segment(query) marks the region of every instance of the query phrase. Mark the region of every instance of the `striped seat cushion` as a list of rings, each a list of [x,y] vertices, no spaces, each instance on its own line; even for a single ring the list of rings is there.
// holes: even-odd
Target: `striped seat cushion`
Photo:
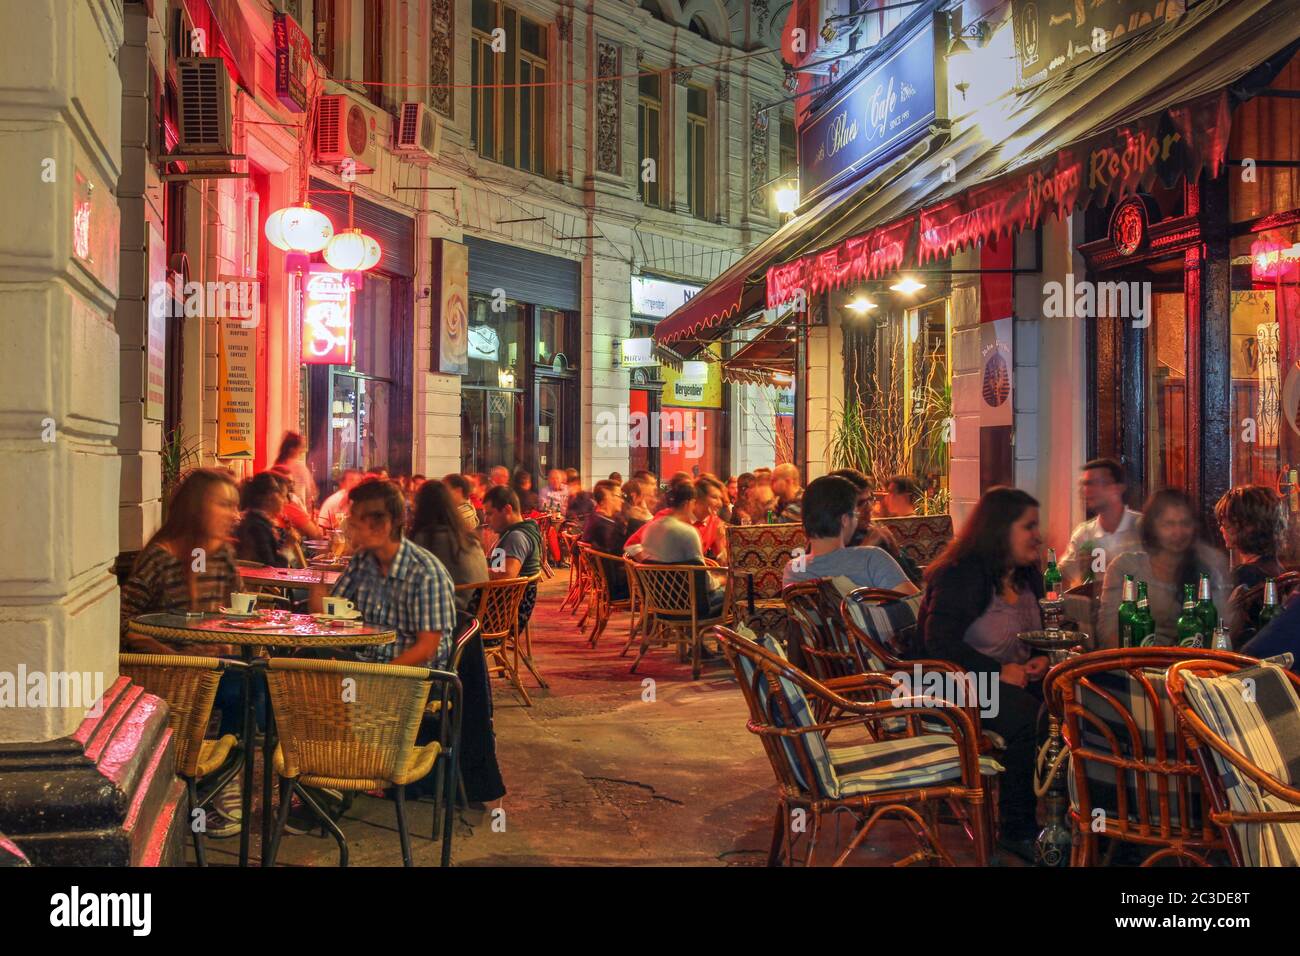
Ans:
[[[1263,662],[1258,666],[1211,678],[1184,673],[1188,705],[1228,746],[1283,784],[1293,788],[1300,786],[1300,700],[1282,668]],[[1245,864],[1249,866],[1300,866],[1300,823],[1234,823]],[[1221,780],[1231,811],[1242,813],[1295,811],[1297,807],[1265,791],[1213,751],[1212,762]]]
[[[833,796],[838,786],[825,739],[821,733],[808,733],[795,738],[787,737],[781,738],[787,761],[796,780],[801,787],[812,792],[803,770],[803,763],[798,755],[801,748],[814,768],[822,792]],[[816,723],[808,700],[801,687],[782,676],[778,682],[796,726],[803,727],[812,726]],[[768,633],[758,637],[747,626],[739,625],[736,632],[786,660],[785,648]],[[768,701],[769,685],[767,681],[758,681],[759,701],[765,713],[779,726],[781,717],[778,709],[770,706]],[[753,682],[754,668],[748,657],[740,655],[742,674],[747,682]]]
[[[1178,724],[1166,690],[1163,670],[1143,671],[1159,702],[1158,711],[1137,678],[1124,668],[1091,674],[1088,679],[1092,686],[1079,684],[1078,702],[1106,728],[1106,732],[1087,719],[1080,719],[1081,743],[1089,750],[1112,756],[1112,736],[1119,749],[1119,757],[1154,763],[1159,759],[1158,738],[1163,737],[1164,759],[1171,763],[1178,759]],[[1107,819],[1119,819],[1119,785],[1117,768],[1097,760],[1084,761],[1089,807],[1081,808],[1077,782],[1073,771],[1067,775],[1071,808],[1089,818],[1098,808],[1105,812]],[[1170,828],[1182,827],[1179,805],[1180,778],[1169,774],[1144,774],[1146,821],[1156,829],[1162,825],[1160,799],[1162,788],[1168,800]],[[1125,771],[1124,786],[1128,822],[1136,824],[1142,822],[1142,796],[1136,771]],[[1181,778],[1186,781],[1189,828],[1198,829],[1202,826],[1202,786],[1198,774]],[[1137,731],[1140,749],[1136,748],[1125,716],[1131,716]]]
[[[832,764],[840,786],[835,796],[842,798],[884,791],[930,786],[961,779],[960,752],[950,736],[924,735],[851,746],[832,747],[830,751]],[[990,757],[980,757],[981,775],[993,775],[1002,771],[1002,767]]]
[[[910,656],[907,651],[914,645],[918,614],[924,591],[901,599],[878,604],[868,604],[853,600],[847,600],[847,607],[854,624],[883,647],[890,648],[900,656]]]

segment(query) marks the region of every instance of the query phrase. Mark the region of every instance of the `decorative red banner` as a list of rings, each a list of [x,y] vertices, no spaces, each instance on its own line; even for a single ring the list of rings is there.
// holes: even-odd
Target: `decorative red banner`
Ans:
[[[796,298],[801,289],[806,298],[850,283],[868,280],[901,268],[908,257],[913,238],[916,221],[915,217],[909,217],[846,240],[829,250],[770,268],[767,274],[767,307],[775,308]]]

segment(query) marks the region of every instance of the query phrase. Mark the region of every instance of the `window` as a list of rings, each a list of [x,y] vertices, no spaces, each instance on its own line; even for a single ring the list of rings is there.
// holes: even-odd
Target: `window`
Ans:
[[[314,54],[322,63],[327,73],[333,74],[335,66],[336,10],[337,0],[315,0],[314,9],[314,20],[312,38]]]
[[[382,85],[384,81],[384,67],[383,52],[384,30],[383,3],[364,4],[364,80],[367,85],[367,95],[372,102],[384,109],[388,109],[389,99],[388,88]]]
[[[471,47],[471,64],[474,87],[472,91],[471,135],[481,156],[525,171],[541,174],[546,173],[547,79],[548,27],[527,18],[508,6],[488,0],[475,0],[473,7],[473,37]],[[504,31],[504,49],[493,50],[493,34],[498,29]],[[484,88],[495,84],[497,89]]]
[[[658,208],[663,206],[663,191],[661,187],[661,136],[662,124],[661,73],[652,73],[639,77],[638,126],[638,195],[646,205]]]
[[[709,115],[708,92],[704,87],[687,87],[687,197],[689,213],[699,218],[708,218],[708,149],[709,145],[708,132]]]

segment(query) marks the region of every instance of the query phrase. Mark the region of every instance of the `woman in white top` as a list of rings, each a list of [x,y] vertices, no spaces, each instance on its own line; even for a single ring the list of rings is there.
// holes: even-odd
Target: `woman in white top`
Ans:
[[[305,440],[301,434],[289,430],[284,435],[274,464],[286,468],[294,484],[294,492],[307,511],[312,512],[316,506],[318,495],[318,488],[311,473],[304,460],[307,447]]]
[[[1188,497],[1182,491],[1167,489],[1152,494],[1144,508],[1141,529],[1142,549],[1121,554],[1107,568],[1098,623],[1099,646],[1109,648],[1118,646],[1118,612],[1125,574],[1132,575],[1135,582],[1147,581],[1149,609],[1156,622],[1156,645],[1169,646],[1177,644],[1177,620],[1182,612],[1184,584],[1198,587],[1201,574],[1209,574],[1212,598],[1220,619],[1231,629],[1235,612],[1229,599],[1231,589],[1226,556],[1202,540],[1197,515]]]

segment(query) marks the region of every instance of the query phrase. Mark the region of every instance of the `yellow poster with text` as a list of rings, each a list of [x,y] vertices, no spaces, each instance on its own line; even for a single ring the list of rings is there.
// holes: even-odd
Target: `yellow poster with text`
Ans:
[[[251,460],[254,455],[255,406],[255,376],[256,328],[244,328],[241,319],[222,319],[220,323],[218,424],[217,431],[217,458]]]
[[[722,408],[721,343],[713,343],[706,347],[711,356],[711,361],[685,361],[680,373],[667,365],[662,366],[661,372],[664,383],[661,403],[666,406],[705,408]]]

